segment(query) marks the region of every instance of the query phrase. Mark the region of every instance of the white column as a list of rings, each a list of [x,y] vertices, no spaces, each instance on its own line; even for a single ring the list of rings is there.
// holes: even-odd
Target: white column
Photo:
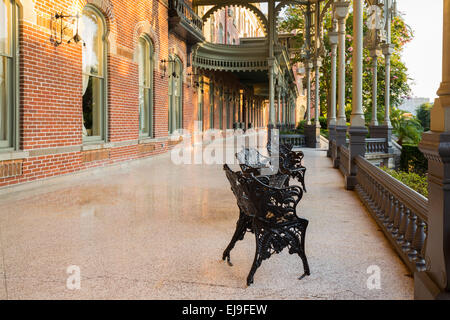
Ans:
[[[386,43],[382,47],[385,58],[385,114],[384,125],[389,127],[391,126],[390,115],[390,93],[391,59],[391,54],[392,56],[394,46],[391,43],[391,24],[392,18],[391,14],[392,0],[386,0],[384,9],[385,13],[386,22],[385,26],[386,34]]]
[[[336,72],[337,64],[336,66],[338,35],[339,34],[335,31],[329,33],[329,37],[331,46],[331,82],[330,103],[329,126],[336,126]]]
[[[281,103],[281,88],[279,85],[277,88],[277,124],[281,123],[280,122]]]
[[[310,125],[311,123],[311,75],[310,77],[311,67],[312,67],[310,62],[306,60],[305,64],[306,82],[307,82],[306,87],[307,85],[307,125]]]
[[[322,62],[321,58],[316,58],[315,63],[315,114],[315,123],[316,127],[320,127],[320,123],[319,119],[320,115],[320,98],[319,94],[320,86],[320,68],[322,64]]]
[[[372,116],[371,125],[374,126],[378,126],[377,111],[377,96],[378,92],[377,87],[377,69],[378,65],[377,61],[378,57],[376,49],[375,49],[371,51],[372,63],[372,75],[373,73],[372,82]]]
[[[346,99],[345,94],[345,65],[346,61],[345,57],[346,47],[345,43],[346,27],[346,20],[348,16],[350,2],[346,1],[340,1],[333,4],[335,18],[338,20],[338,84],[338,105],[339,109],[338,113],[337,124],[339,126],[346,126],[345,103]]]
[[[352,106],[351,127],[365,127],[365,123],[362,100],[362,83],[363,61],[363,0],[353,0],[353,33],[354,31],[353,40],[353,48],[354,46],[353,55],[353,82],[352,91],[353,95],[352,100]]]
[[[269,125],[275,125],[275,120],[276,122],[275,115],[275,105],[274,101],[275,97],[274,78],[274,71],[273,60],[271,64],[269,67]]]

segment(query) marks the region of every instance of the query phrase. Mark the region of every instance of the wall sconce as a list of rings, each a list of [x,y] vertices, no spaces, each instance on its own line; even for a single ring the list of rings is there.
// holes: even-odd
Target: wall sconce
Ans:
[[[166,76],[167,68],[167,64],[169,63],[173,63],[176,61],[171,59],[165,60],[167,59],[164,59],[160,60],[160,69],[163,73],[164,74],[160,77],[163,78]],[[179,77],[176,74],[175,70],[169,77]]]
[[[197,89],[199,86],[199,81],[197,80],[194,81],[194,76],[198,77],[200,75],[196,73],[188,73],[187,76],[190,77],[190,82],[188,83],[188,87],[195,86]]]
[[[55,20],[56,24],[55,28],[52,28],[53,33],[50,40],[56,47],[63,43],[63,38],[65,30],[69,28],[63,20],[71,18],[76,21],[76,25],[75,34],[67,42],[69,45],[72,41],[75,43],[82,41],[78,31],[79,29],[79,20],[80,16],[78,12],[76,15],[66,15],[62,13],[56,13],[52,18],[52,25]],[[85,45],[84,41],[83,43],[84,47]],[[59,30],[57,29],[59,25]]]

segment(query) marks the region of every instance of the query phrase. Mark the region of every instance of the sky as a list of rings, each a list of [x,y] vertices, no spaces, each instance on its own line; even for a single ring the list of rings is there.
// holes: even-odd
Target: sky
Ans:
[[[404,16],[405,21],[412,29],[414,33],[414,37],[413,41],[407,44],[402,57],[408,69],[409,76],[414,79],[412,83],[412,96],[430,98],[432,103],[436,96],[442,77],[442,44],[443,4],[443,0],[398,0],[398,9]]]
[[[402,58],[408,69],[408,74],[413,80],[410,82],[412,90],[411,96],[428,98],[433,102],[441,81],[442,55],[442,40],[443,0],[398,0],[398,10],[403,15],[406,22],[412,29],[414,33],[414,40],[406,46]],[[263,13],[267,11],[266,4],[262,4]]]

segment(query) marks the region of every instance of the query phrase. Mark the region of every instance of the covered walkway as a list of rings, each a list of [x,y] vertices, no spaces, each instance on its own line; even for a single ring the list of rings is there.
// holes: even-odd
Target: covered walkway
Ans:
[[[0,244],[1,248],[0,273],[0,299],[51,298],[98,299],[176,299],[413,299],[413,281],[405,267],[358,199],[356,193],[345,191],[344,180],[338,170],[333,169],[325,151],[306,149],[306,159],[308,192],[299,205],[299,214],[310,220],[306,241],[306,248],[312,275],[300,281],[295,279],[302,274],[302,265],[298,256],[290,256],[285,252],[264,262],[255,275],[255,283],[247,289],[244,283],[254,256],[254,236],[250,234],[238,243],[231,256],[234,266],[230,267],[220,259],[223,250],[232,236],[238,212],[232,192],[220,166],[194,165],[177,166],[172,163],[168,154],[152,158],[17,187],[12,192],[0,194]],[[66,289],[67,268],[72,265],[79,266],[81,273],[81,290]],[[381,289],[368,290],[366,283],[368,278],[367,267],[378,265],[381,271]]]

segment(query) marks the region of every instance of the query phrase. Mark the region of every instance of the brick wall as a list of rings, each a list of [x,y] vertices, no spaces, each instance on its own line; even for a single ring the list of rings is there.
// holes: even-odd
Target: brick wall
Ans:
[[[0,187],[16,184],[111,164],[116,162],[150,156],[166,152],[174,145],[168,141],[168,75],[163,73],[159,61],[176,54],[184,64],[183,87],[183,127],[192,132],[198,112],[198,93],[189,76],[192,72],[185,42],[169,31],[167,0],[136,0],[132,1],[112,0],[15,0],[22,7],[20,17],[19,61],[20,97],[20,144],[17,152],[0,152]],[[63,44],[56,46],[51,42],[54,24],[51,19],[56,12],[71,14],[82,11],[87,2],[96,7],[104,14],[108,29],[107,80],[107,142],[94,146],[83,145],[82,135],[82,44],[68,43],[68,32]],[[138,67],[135,55],[138,39],[144,33],[152,40],[155,53],[153,109],[154,115],[154,139],[140,139],[138,124]],[[239,90],[236,79],[232,74],[208,74],[226,91]],[[209,128],[209,87],[205,85],[203,105],[205,128]],[[215,126],[219,129],[219,96],[215,95]],[[226,104],[224,100],[223,120],[226,119]]]

